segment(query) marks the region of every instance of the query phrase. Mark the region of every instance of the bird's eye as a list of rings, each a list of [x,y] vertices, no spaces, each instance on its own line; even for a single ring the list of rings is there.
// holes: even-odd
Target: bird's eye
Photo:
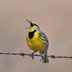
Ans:
[[[40,27],[36,24],[33,25],[38,28]]]
[[[33,25],[38,27],[38,25],[36,24]]]

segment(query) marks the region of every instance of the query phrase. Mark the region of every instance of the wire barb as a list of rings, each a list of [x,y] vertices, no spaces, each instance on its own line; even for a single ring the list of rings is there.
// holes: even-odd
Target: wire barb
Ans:
[[[24,56],[22,57],[27,56],[31,56],[32,54],[20,53],[12,53],[6,52],[8,53],[0,52],[1,55],[15,55]],[[72,56],[58,56],[54,55],[51,55],[47,56],[47,57],[55,59],[56,58],[63,58],[68,59],[66,58],[71,59],[72,59]],[[39,57],[41,57],[41,55],[35,54],[34,55],[34,56]]]

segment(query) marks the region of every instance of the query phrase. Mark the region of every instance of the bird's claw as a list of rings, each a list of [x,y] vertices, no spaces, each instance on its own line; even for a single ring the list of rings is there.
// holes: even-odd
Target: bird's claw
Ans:
[[[30,57],[32,58],[33,61],[34,57],[34,53],[33,53],[31,55],[30,53]]]

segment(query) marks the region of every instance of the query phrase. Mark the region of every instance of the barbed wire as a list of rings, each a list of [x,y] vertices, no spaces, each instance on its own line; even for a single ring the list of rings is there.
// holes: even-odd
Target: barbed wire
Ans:
[[[32,54],[20,53],[12,53],[6,52],[8,53],[0,52],[1,55],[15,55],[24,56],[22,57],[27,56],[31,56]],[[60,56],[54,55],[51,55],[47,56],[47,57],[55,59],[56,58],[61,58],[72,59],[72,56]],[[35,54],[33,56],[41,57],[41,55]]]

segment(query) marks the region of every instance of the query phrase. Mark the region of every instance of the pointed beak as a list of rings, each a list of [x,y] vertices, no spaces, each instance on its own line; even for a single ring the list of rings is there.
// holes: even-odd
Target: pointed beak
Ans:
[[[26,21],[31,24],[30,25],[32,28],[33,24],[31,21],[27,20]]]

